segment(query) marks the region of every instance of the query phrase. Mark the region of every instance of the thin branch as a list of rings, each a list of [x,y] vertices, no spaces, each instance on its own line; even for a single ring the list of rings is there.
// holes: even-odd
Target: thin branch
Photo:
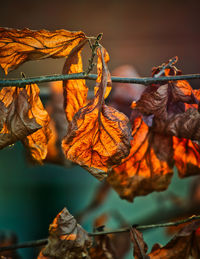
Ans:
[[[200,219],[200,215],[196,216],[194,215],[190,217],[179,221],[173,222],[162,223],[158,224],[154,224],[146,225],[136,226],[136,229],[141,230],[146,230],[148,229],[162,227],[177,226],[181,224],[186,223],[191,221]],[[15,250],[21,248],[35,247],[39,246],[43,246],[47,244],[48,243],[48,239],[40,239],[42,240],[38,240],[26,242],[20,244],[16,244],[11,246],[0,247],[0,252],[11,250]],[[111,234],[116,234],[130,231],[130,226],[129,226],[127,227],[126,227],[114,230],[98,232],[88,233],[89,236],[95,236]]]
[[[94,80],[98,79],[96,74],[91,74],[87,75],[87,74],[83,72],[81,73],[67,74],[42,76],[30,78],[22,79],[1,79],[0,82],[0,87],[9,86],[13,86],[22,87],[28,84],[37,83],[41,83],[55,81],[59,81],[75,79],[83,79]],[[138,78],[129,78],[115,77],[111,77],[111,78],[113,82],[128,83],[134,83],[146,85],[153,83],[158,83],[170,81],[200,79],[200,74],[190,74],[186,75],[173,76],[154,78],[150,77]]]

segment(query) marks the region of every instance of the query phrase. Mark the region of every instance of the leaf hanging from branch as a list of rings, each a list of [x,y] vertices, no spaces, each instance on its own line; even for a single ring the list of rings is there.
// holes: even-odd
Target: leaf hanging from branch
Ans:
[[[40,91],[37,85],[35,84],[31,84],[33,85],[27,85],[26,87],[26,91],[28,95],[28,101],[31,106],[31,115],[42,128],[23,139],[22,141],[28,150],[29,153],[34,160],[40,163],[46,158],[47,154],[47,148],[48,142],[50,138],[51,131],[49,127],[50,118],[47,112],[44,108],[39,96]]]
[[[53,257],[53,258],[66,259],[68,258],[75,259],[89,258],[87,250],[92,244],[92,242],[86,231],[78,224],[74,218],[68,211],[65,207],[56,217],[52,223],[49,228],[49,234],[48,243],[39,256],[44,256],[44,258]]]
[[[74,47],[75,47],[81,42],[85,40],[86,38],[85,34],[81,31],[76,32],[72,32],[65,30],[58,30],[52,31],[42,30],[36,31],[28,29],[27,28],[22,30],[4,28],[0,28],[0,65],[4,70],[6,74],[10,71],[15,69],[21,64],[29,60],[35,60],[52,57],[51,58],[67,57]]]
[[[112,108],[105,105],[104,99],[108,77],[108,70],[105,64],[102,51],[101,52],[103,70],[102,68],[101,82],[95,96],[94,100],[89,103],[75,114],[72,121],[69,125],[67,136],[63,140],[62,144],[63,150],[67,158],[80,165],[85,168],[99,179],[103,179],[105,175],[114,164],[119,164],[123,158],[128,155],[130,147],[130,137],[128,125],[128,118],[123,114]]]
[[[0,128],[0,149],[14,143],[19,140],[22,140],[29,135],[40,129],[42,126],[37,122],[35,117],[33,117],[31,104],[29,102],[29,97],[27,93],[26,89],[22,88],[12,87],[4,87],[0,92]]]
[[[144,241],[142,233],[135,228],[133,226],[130,230],[130,234],[132,242],[133,242],[134,252],[133,254],[135,259],[150,259],[150,257],[146,254],[148,249],[147,245]]]
[[[64,102],[64,106],[67,118],[69,122],[72,121],[73,116],[79,111],[79,109],[86,105],[88,88],[87,89],[86,83],[84,79],[79,79],[81,80],[71,80],[63,81]],[[83,41],[79,46],[71,51],[64,65],[63,70],[63,74],[67,74],[78,73],[83,72],[83,68],[81,54],[82,49],[86,41]]]

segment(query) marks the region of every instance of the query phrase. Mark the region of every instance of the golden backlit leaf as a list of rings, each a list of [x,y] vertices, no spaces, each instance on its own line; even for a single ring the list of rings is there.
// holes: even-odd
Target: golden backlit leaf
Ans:
[[[128,125],[128,118],[123,114],[111,107],[106,106],[104,102],[104,98],[108,75],[108,71],[102,54],[102,59],[103,69],[100,86],[93,101],[89,103],[75,114],[72,121],[69,125],[67,136],[63,140],[62,144],[63,150],[67,158],[72,161],[79,164],[85,168],[99,179],[103,179],[106,173],[110,170],[113,165],[120,163],[122,159],[128,155],[130,147],[130,137]]]
[[[65,30],[57,30],[53,31],[41,30],[37,31],[31,30],[26,28],[21,30],[5,28],[0,28],[0,65],[4,70],[6,74],[10,71],[16,68],[21,64],[29,60],[35,60],[52,57],[51,58],[67,57],[73,48],[77,46],[81,42],[85,40],[86,38],[85,34],[81,31],[76,32],[72,32]]]
[[[26,89],[22,88],[12,87],[4,87],[0,92],[0,149],[4,147],[14,143],[19,140],[23,140],[24,138],[38,130],[42,127],[36,120],[32,113],[32,106],[29,102],[29,97],[27,93]]]
[[[182,138],[173,137],[173,138],[174,158],[176,167],[177,167],[178,171],[180,177],[185,177],[187,176],[200,174],[200,144],[191,140]]]
[[[81,79],[77,80],[69,80],[63,81],[64,102],[64,106],[67,118],[69,122],[72,121],[73,116],[77,113],[79,109],[85,106],[87,99],[87,95],[88,89],[86,85],[86,83],[84,79]],[[87,41],[83,41],[77,48],[73,49],[66,60],[66,61],[63,68],[63,74],[66,74],[79,73],[83,72],[83,67],[82,62],[81,53],[83,46],[86,42]]]
[[[39,163],[43,163],[41,162],[46,158],[47,152],[47,145],[50,137],[51,131],[49,127],[50,118],[47,112],[44,108],[39,96],[40,91],[38,86],[36,84],[26,85],[26,91],[28,95],[28,101],[31,106],[30,113],[29,117],[33,117],[36,121],[42,128],[23,139],[23,142],[27,149],[33,159]]]
[[[170,183],[173,171],[172,170],[173,164],[171,155],[172,153],[172,144],[170,138],[157,134],[153,134],[141,117],[137,117],[134,121],[133,126],[133,131],[132,133],[133,139],[131,142],[131,148],[129,156],[122,161],[121,165],[114,167],[112,172],[108,176],[107,180],[110,185],[117,191],[121,198],[126,199],[131,202],[135,196],[145,195],[154,191],[161,191],[166,189]]]
[[[74,218],[68,211],[65,207],[56,217],[53,221],[49,228],[49,234],[48,243],[44,249],[42,250],[42,254],[46,257],[50,257],[62,259],[68,259],[66,258],[77,259],[88,258],[88,254],[87,249],[92,245],[92,241],[85,230],[78,224]]]

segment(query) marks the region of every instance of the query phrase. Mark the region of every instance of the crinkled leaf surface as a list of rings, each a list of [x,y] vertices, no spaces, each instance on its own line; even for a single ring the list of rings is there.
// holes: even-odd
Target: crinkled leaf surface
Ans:
[[[128,123],[128,118],[123,114],[111,107],[106,106],[104,102],[104,98],[107,82],[107,68],[103,58],[103,53],[102,58],[103,70],[99,87],[94,100],[89,103],[75,114],[72,121],[69,125],[67,136],[63,139],[62,146],[66,157],[76,163],[84,167],[99,179],[103,179],[106,172],[115,164],[119,164],[123,158],[128,155],[130,147],[130,137]]]
[[[31,103],[29,101],[29,97],[27,93],[26,89],[22,88],[12,87],[4,87],[0,92],[0,148],[4,148],[4,147],[14,143],[18,140],[22,140],[29,135],[38,130],[42,127],[36,120],[37,119],[33,116]]]
[[[148,254],[150,258],[151,259],[158,259],[162,258],[169,259],[175,259],[179,258],[190,259],[196,259],[200,258],[200,252],[198,242],[199,244],[199,238],[197,234],[197,230],[200,226],[200,222],[199,220],[191,223],[186,226],[180,230],[168,244],[163,247],[157,244],[154,245],[152,249],[151,253]]]
[[[87,95],[88,89],[86,85],[86,83],[84,79],[81,79],[77,80],[69,80],[63,81],[64,101],[64,106],[67,118],[69,122],[72,121],[73,116],[86,104],[87,100]],[[83,46],[86,42],[87,41],[83,41],[77,48],[73,49],[66,60],[66,61],[63,68],[63,74],[67,74],[78,73],[83,72],[81,53]]]
[[[38,86],[36,84],[26,85],[26,91],[28,95],[28,101],[31,106],[30,114],[42,128],[23,139],[24,144],[28,150],[32,158],[36,161],[40,163],[46,158],[47,152],[47,147],[51,132],[49,126],[50,118],[47,112],[44,108],[40,98],[39,95],[40,91]]]
[[[51,58],[67,57],[73,48],[77,46],[80,42],[86,39],[86,37],[84,33],[80,31],[76,32],[72,32],[65,30],[57,30],[53,31],[41,30],[37,31],[31,30],[26,28],[21,30],[4,28],[0,28],[0,65],[4,70],[7,75],[8,70],[12,70],[16,68],[21,64],[29,60],[36,60],[44,58],[53,57]]]
[[[56,217],[52,223],[49,228],[49,234],[48,243],[46,247],[42,250],[42,254],[46,257],[50,257],[62,259],[67,259],[89,258],[87,250],[92,244],[92,242],[86,231],[78,224],[74,218],[68,211],[65,207]]]
[[[149,128],[140,115],[140,117],[135,118],[133,126],[133,133],[132,131],[133,140],[131,140],[131,148],[129,156],[122,161],[121,165],[114,167],[112,172],[108,176],[107,180],[112,187],[119,193],[120,197],[126,199],[130,201],[136,196],[145,195],[154,191],[158,191],[165,190],[168,186],[171,180],[173,163],[172,156],[172,143],[171,139],[163,135],[157,134],[153,134]]]

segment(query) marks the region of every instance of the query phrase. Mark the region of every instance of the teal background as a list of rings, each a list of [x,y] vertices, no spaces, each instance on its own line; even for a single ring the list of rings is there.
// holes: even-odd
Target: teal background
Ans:
[[[77,166],[69,168],[47,164],[43,166],[33,166],[27,163],[24,149],[21,143],[17,143],[14,145],[6,148],[0,151],[0,229],[6,231],[10,230],[16,233],[20,242],[44,238],[48,237],[48,228],[54,217],[66,206],[70,212],[74,215],[81,211],[91,201],[96,189],[99,185],[99,182],[85,170]],[[132,224],[136,224],[143,219],[151,222],[150,215],[155,212],[162,213],[162,208],[171,206],[170,202],[162,202],[161,197],[164,197],[167,192],[172,192],[182,197],[187,197],[192,178],[181,180],[174,176],[172,183],[167,191],[160,193],[155,193],[142,197],[137,197],[133,203],[121,200],[115,192],[111,191],[108,196],[103,205],[89,215],[83,223],[83,227],[88,231],[92,231],[93,222],[95,218],[105,212],[118,211],[126,221]],[[145,240],[150,248],[154,243],[158,242],[164,244],[168,241],[170,237],[166,236],[164,229],[155,229],[144,233]],[[19,251],[23,258],[36,258],[37,250],[33,249],[21,249]],[[118,228],[118,223],[111,216],[106,227],[111,228]],[[127,255],[126,259],[132,258],[132,251]]]

